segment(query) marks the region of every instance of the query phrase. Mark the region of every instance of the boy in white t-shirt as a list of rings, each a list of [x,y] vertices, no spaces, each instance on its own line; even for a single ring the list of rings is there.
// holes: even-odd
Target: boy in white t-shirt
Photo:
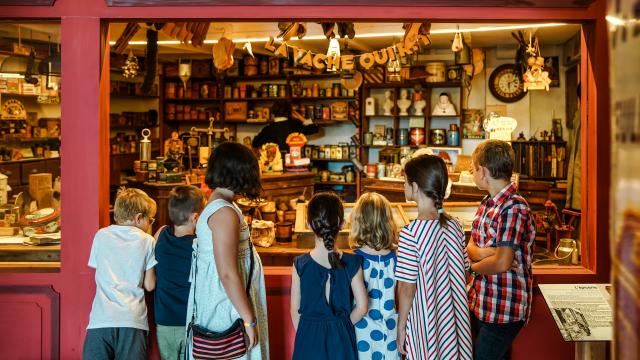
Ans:
[[[118,191],[114,208],[114,217],[116,224],[98,230],[94,238],[88,265],[95,268],[96,294],[93,303],[83,349],[83,359],[97,360],[104,359],[146,359],[148,347],[147,340],[149,331],[144,291],[152,291],[156,285],[154,246],[154,237],[148,234],[156,212],[156,202],[140,189],[123,189]]]

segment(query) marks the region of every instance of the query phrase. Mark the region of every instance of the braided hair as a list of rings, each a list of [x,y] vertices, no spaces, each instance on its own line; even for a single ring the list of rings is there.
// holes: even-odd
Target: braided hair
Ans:
[[[449,179],[446,165],[443,159],[434,155],[422,155],[412,159],[405,164],[404,172],[409,184],[416,183],[421,191],[429,198],[433,200],[435,207],[439,214],[439,222],[441,227],[446,228],[448,220],[452,218],[444,211],[443,204],[445,195]]]
[[[317,236],[323,240],[324,247],[329,251],[328,259],[332,269],[344,268],[344,263],[334,250],[335,243],[343,221],[344,211],[342,203],[339,197],[333,193],[327,192],[316,193],[310,201],[307,207],[307,219],[309,226]]]

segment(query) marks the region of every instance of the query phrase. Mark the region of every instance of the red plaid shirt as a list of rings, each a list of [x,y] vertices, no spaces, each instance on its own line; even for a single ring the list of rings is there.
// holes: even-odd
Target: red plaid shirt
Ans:
[[[526,201],[516,191],[514,184],[509,184],[494,197],[485,197],[477,211],[473,222],[471,237],[478,247],[488,247],[509,246],[515,251],[515,258],[519,265],[517,269],[510,269],[503,273],[492,275],[478,275],[473,281],[469,294],[469,306],[477,318],[482,321],[492,323],[508,323],[523,320],[528,320],[532,296],[532,270],[531,266],[535,233],[535,221]]]

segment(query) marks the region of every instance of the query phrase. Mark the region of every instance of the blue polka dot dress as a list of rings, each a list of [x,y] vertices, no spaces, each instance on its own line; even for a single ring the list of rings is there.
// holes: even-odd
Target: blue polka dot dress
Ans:
[[[395,308],[395,279],[396,255],[393,251],[386,255],[370,255],[356,248],[355,253],[363,257],[363,273],[369,300],[368,313],[355,326],[359,360],[394,360],[399,358],[396,341],[397,333],[397,314]]]
[[[353,308],[354,298],[351,288],[351,281],[361,267],[362,257],[351,254],[343,254],[342,259],[345,265],[343,269],[329,269],[319,264],[308,253],[295,258],[294,263],[295,270],[300,278],[300,306],[298,310],[300,318],[295,338],[292,360],[357,360],[357,355],[355,331],[350,319],[350,315]],[[329,283],[329,300],[325,294],[326,284]]]

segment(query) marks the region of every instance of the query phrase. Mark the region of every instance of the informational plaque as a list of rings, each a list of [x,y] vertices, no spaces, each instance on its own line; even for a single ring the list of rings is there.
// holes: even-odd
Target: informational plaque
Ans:
[[[608,284],[540,284],[539,287],[558,327],[565,341],[612,341],[613,329],[613,323],[611,299],[612,286]]]

